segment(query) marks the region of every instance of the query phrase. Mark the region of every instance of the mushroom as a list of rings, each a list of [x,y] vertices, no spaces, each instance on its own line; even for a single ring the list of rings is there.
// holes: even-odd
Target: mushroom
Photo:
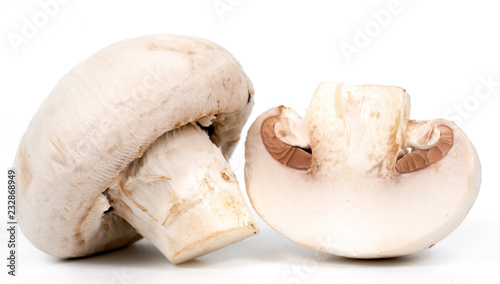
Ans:
[[[181,263],[241,240],[258,232],[253,218],[239,188],[238,182],[227,161],[239,139],[240,132],[254,104],[252,84],[235,58],[223,48],[209,41],[193,37],[173,35],[153,35],[122,41],[106,47],[76,66],[60,80],[33,118],[20,143],[14,164],[18,176],[19,224],[24,234],[35,246],[49,254],[63,258],[83,257],[104,251],[122,247],[144,237],[151,241],[172,263]]]
[[[271,109],[259,116],[249,129],[246,142],[245,182],[251,203],[263,220],[280,233],[301,245],[324,252],[352,258],[380,258],[402,256],[429,248],[452,232],[464,219],[474,203],[480,187],[481,171],[480,163],[475,149],[463,131],[452,122],[441,119],[426,121],[409,120],[410,98],[403,88],[388,86],[364,85],[359,86],[337,83],[323,82],[315,92],[306,116],[302,118],[291,109],[282,106]]]

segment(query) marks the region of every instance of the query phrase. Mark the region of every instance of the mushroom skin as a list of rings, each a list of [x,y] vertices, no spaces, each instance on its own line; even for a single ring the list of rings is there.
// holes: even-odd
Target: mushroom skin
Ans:
[[[143,156],[159,137],[186,124],[197,122],[212,129],[210,138],[195,134],[195,138],[209,139],[215,144],[202,151],[212,151],[220,166],[210,169],[218,174],[224,168],[231,177],[230,167],[218,158],[230,156],[239,139],[241,130],[253,106],[253,87],[238,61],[225,49],[210,41],[194,37],[178,35],[152,35],[117,42],[101,50],[77,65],[61,79],[37,111],[20,142],[14,164],[17,175],[19,208],[17,216],[22,233],[38,248],[51,255],[63,258],[82,257],[125,246],[141,238],[140,229],[149,229],[157,225],[134,228],[126,219],[135,221],[134,211],[121,210],[110,205],[120,203],[108,189],[116,183],[122,172],[132,163]],[[239,230],[241,234],[229,234],[235,238],[223,239],[229,228],[212,232],[211,238],[201,239],[197,234],[177,235],[184,240],[174,251],[187,253],[170,261],[179,263],[255,234],[258,230],[236,184],[232,189],[233,202],[226,200],[228,207],[238,207],[240,215],[232,215],[237,222],[227,223],[235,231]],[[207,216],[194,214],[191,223],[183,221],[186,226],[197,226]],[[177,244],[174,238],[157,241]],[[196,246],[195,241],[216,243]],[[151,202],[168,200],[168,195]],[[156,205],[170,210],[167,203]],[[194,246],[203,250],[187,252]],[[225,216],[219,220],[221,224],[228,221]],[[209,195],[217,199],[222,196]],[[153,222],[148,218],[142,222]],[[149,194],[145,189],[143,195]]]
[[[289,125],[305,125],[305,130],[288,130],[276,126],[280,121],[297,119],[292,110],[283,106],[271,109],[259,116],[249,129],[246,142],[245,181],[248,195],[255,210],[267,224],[285,236],[301,245],[324,252],[352,258],[380,258],[402,256],[420,251],[432,246],[452,232],[464,219],[474,203],[479,190],[481,179],[481,168],[476,150],[463,131],[450,121],[439,119],[428,121],[414,121],[409,119],[410,109],[410,99],[405,90],[398,87],[367,85],[358,86],[338,83],[323,82],[316,90],[305,119],[307,123],[285,123]],[[309,166],[299,168],[290,166],[275,157],[272,139],[280,139],[283,146],[280,151],[287,154],[287,148],[310,148],[310,157],[304,157],[300,163],[310,159]],[[269,119],[276,121],[274,138],[269,135]],[[412,162],[424,153],[431,154],[428,162]],[[307,133],[307,137],[293,138],[296,133]],[[407,148],[413,148],[409,154]]]

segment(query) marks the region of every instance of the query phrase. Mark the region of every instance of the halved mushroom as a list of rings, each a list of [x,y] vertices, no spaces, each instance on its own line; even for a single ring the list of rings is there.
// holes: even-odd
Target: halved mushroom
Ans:
[[[283,107],[274,108],[259,116],[249,129],[246,144],[246,159],[245,176],[247,191],[257,213],[272,227],[295,242],[320,251],[355,258],[379,258],[406,255],[428,248],[445,237],[461,223],[474,203],[480,186],[481,176],[480,163],[475,149],[464,133],[454,123],[441,119],[426,121],[409,121],[410,99],[404,89],[397,87],[367,85],[359,86],[324,82],[320,85],[313,97],[306,117],[302,119],[293,110]]]
[[[124,246],[145,236],[173,263],[183,262],[243,239],[258,232],[254,221],[239,189],[239,185],[226,159],[230,156],[239,138],[240,132],[253,106],[253,87],[237,60],[223,48],[209,41],[188,36],[154,35],[118,42],[98,52],[75,67],[62,78],[35,115],[20,143],[14,165],[18,175],[19,223],[24,234],[38,248],[52,255],[65,258],[80,257]]]

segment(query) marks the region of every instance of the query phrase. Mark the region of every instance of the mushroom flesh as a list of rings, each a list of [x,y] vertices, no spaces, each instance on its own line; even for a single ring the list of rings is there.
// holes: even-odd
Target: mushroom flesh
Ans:
[[[358,86],[346,84],[323,82],[315,92],[306,116],[302,118],[292,110],[282,106],[269,110],[257,118],[250,128],[247,136],[245,178],[248,195],[255,210],[271,227],[297,243],[321,251],[352,258],[382,258],[411,254],[432,246],[453,231],[464,219],[474,203],[480,187],[481,169],[476,150],[463,131],[452,122],[442,119],[423,121],[410,120],[410,99],[405,90],[398,87],[367,85]]]

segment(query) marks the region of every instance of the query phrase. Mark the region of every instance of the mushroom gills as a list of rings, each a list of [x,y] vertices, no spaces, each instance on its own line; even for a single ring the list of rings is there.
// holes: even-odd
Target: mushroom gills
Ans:
[[[218,147],[211,142],[207,134],[194,123],[190,123],[163,135],[141,157],[130,164],[107,191],[114,214],[121,216],[157,247],[172,263],[184,262],[239,241],[258,232],[255,222],[245,202],[234,174]]]
[[[262,141],[270,155],[277,161],[285,166],[299,170],[307,170],[311,167],[312,152],[310,147],[307,129],[307,120],[299,116],[296,112],[291,109],[281,106],[279,115],[272,116],[268,118],[262,123],[261,132]]]
[[[449,151],[453,145],[453,132],[451,128],[445,125],[436,125],[435,127],[433,122],[420,122],[410,121],[410,129],[407,134],[407,139],[406,143],[412,151],[399,158],[396,163],[395,168],[398,173],[408,173],[423,169],[428,166],[441,160]],[[413,128],[416,123],[417,126]]]

